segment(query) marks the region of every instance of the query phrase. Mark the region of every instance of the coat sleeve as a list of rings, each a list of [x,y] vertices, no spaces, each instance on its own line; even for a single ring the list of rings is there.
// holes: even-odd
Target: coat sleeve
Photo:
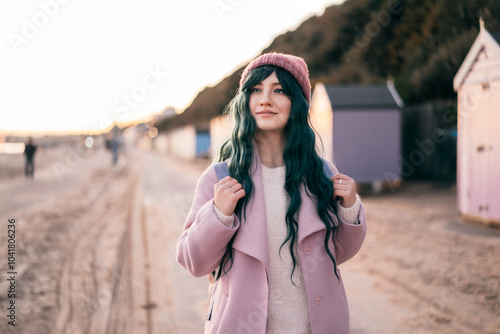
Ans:
[[[335,233],[335,245],[334,245],[337,264],[338,265],[352,258],[360,250],[366,235],[367,228],[366,213],[363,205],[361,202],[358,218],[358,224],[350,224],[346,222],[339,216],[339,224]],[[326,161],[335,175],[339,173],[336,167],[330,161]]]
[[[240,225],[236,215],[233,214],[234,222],[232,228],[226,226],[220,222],[214,209],[214,185],[218,182],[218,178],[214,168],[211,165],[201,176],[196,187],[194,199],[189,213],[184,224],[183,231],[177,244],[176,255],[177,262],[189,272],[192,276],[199,277],[208,275],[218,267],[227,247],[227,244],[236,232]]]

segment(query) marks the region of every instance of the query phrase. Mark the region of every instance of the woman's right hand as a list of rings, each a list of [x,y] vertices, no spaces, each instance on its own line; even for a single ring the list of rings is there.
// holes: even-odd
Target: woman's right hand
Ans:
[[[245,192],[241,184],[235,179],[229,176],[227,176],[214,185],[214,203],[219,210],[226,216],[230,216],[234,213],[238,200],[245,196]]]

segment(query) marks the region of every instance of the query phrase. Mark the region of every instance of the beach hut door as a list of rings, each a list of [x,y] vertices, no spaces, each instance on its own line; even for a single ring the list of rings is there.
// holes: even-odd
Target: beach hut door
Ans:
[[[476,104],[471,104],[469,117],[470,127],[469,155],[470,159],[470,173],[468,178],[470,187],[469,197],[470,195],[471,213],[480,216],[487,216],[490,206],[488,199],[489,186],[488,179],[489,169],[488,171],[489,145],[489,126],[488,122],[489,114],[489,99],[478,99]]]
[[[491,94],[489,99],[488,112],[488,140],[486,145],[488,164],[488,174],[487,187],[488,191],[487,198],[487,213],[489,217],[496,221],[500,222],[500,128],[500,81],[496,81],[491,83],[489,89]]]

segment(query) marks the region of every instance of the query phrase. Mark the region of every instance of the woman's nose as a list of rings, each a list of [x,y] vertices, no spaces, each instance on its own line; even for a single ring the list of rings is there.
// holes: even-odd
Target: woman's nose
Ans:
[[[264,90],[262,95],[261,96],[260,105],[270,105],[272,104],[272,100],[269,91]]]

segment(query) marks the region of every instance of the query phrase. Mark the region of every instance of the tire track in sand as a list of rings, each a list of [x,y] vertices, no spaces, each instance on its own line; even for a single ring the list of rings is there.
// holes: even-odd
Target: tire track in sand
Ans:
[[[88,215],[83,216],[81,231],[74,241],[74,245],[67,259],[59,284],[59,313],[55,323],[53,332],[62,334],[67,333],[126,333],[131,311],[129,307],[130,303],[130,277],[129,273],[130,263],[130,243],[129,234],[137,185],[136,175],[140,173],[141,165],[125,166],[117,178],[94,204]]]

